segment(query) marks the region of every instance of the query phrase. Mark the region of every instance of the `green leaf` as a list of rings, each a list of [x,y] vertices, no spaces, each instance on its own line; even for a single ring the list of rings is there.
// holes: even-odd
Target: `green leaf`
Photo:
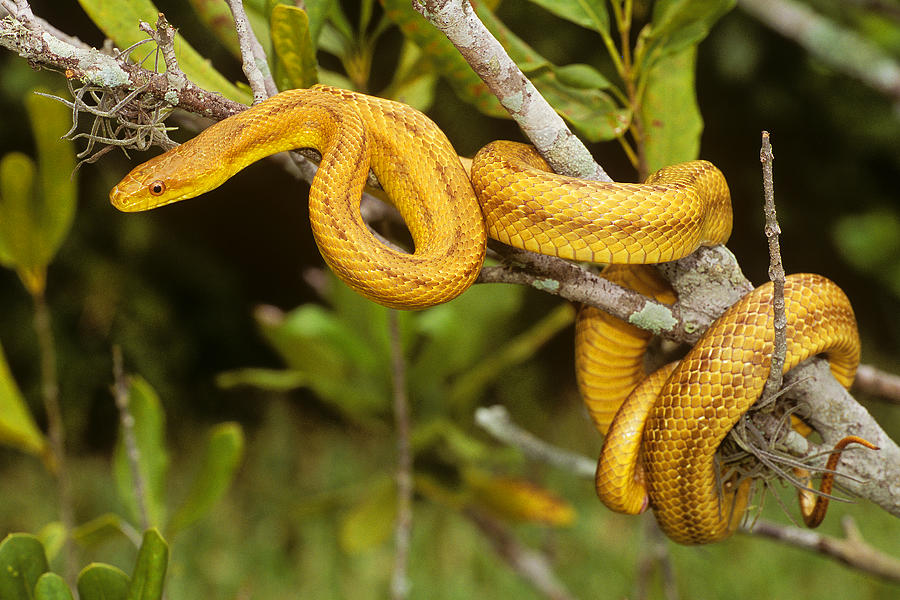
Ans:
[[[15,533],[7,536],[0,545],[0,597],[4,600],[31,600],[33,591],[39,577],[49,569],[43,546],[36,536],[23,533]]]
[[[607,78],[590,65],[584,64],[572,64],[568,65],[556,67],[555,71],[559,81],[568,86],[585,89],[604,89],[608,88],[612,85]]]
[[[160,600],[162,597],[168,560],[168,546],[156,528],[150,528],[144,534],[143,539],[132,575],[127,597],[128,600]]]
[[[101,563],[92,563],[83,569],[77,578],[77,589],[80,600],[127,600],[130,581],[128,575],[116,567]]]
[[[461,99],[472,104],[481,112],[490,116],[508,118],[508,114],[484,83],[472,70],[460,54],[444,35],[436,29],[414,10],[408,0],[381,0],[385,15],[401,29],[405,37],[417,45],[429,58],[434,66],[447,81]]]
[[[221,0],[188,0],[197,15],[204,24],[215,36],[219,41],[235,58],[240,59],[241,55],[239,41],[235,30],[233,16],[227,3]],[[269,46],[269,38],[268,23],[264,12],[265,6],[264,2],[244,1],[244,8],[251,26],[259,42],[264,48]]]
[[[281,355],[290,369],[306,377],[308,386],[318,397],[339,409],[347,416],[355,420],[365,421],[386,408],[390,398],[390,383],[386,345],[386,325],[383,329],[385,340],[373,345],[373,337],[367,334],[373,326],[384,322],[385,309],[365,300],[347,289],[346,294],[354,294],[355,306],[360,306],[359,316],[374,313],[368,324],[361,325],[353,319],[344,319],[344,312],[335,313],[316,305],[304,305],[286,314],[270,307],[259,309],[256,316],[265,337]],[[346,291],[338,284],[335,297]]]
[[[279,4],[273,7],[270,18],[272,43],[275,51],[275,73],[279,89],[308,88],[317,83],[318,79],[315,51],[311,36],[309,18],[305,11],[296,7]]]
[[[49,458],[47,441],[38,428],[17,385],[9,369],[2,347],[0,345],[0,443],[7,445],[38,456]]]
[[[532,0],[530,1],[557,16],[589,29],[599,32],[609,32],[609,17],[606,5],[606,0]]]
[[[349,554],[358,554],[381,544],[391,536],[397,516],[397,491],[393,480],[387,477],[380,477],[366,486],[367,493],[360,502],[344,515],[340,526],[339,539],[341,548]]]
[[[62,577],[54,573],[47,572],[43,574],[38,580],[34,590],[34,600],[73,600],[72,593]]]
[[[224,389],[228,389],[239,386],[253,386],[265,390],[283,392],[310,386],[310,378],[301,372],[292,370],[269,369],[261,368],[243,368],[219,374],[216,378],[216,384]]]
[[[864,213],[842,217],[835,225],[832,237],[844,260],[858,269],[875,277],[883,282],[896,296],[900,297],[900,217],[895,210],[883,207]]]
[[[430,59],[415,44],[405,39],[391,85],[381,93],[382,96],[405,103],[423,112],[428,110],[434,101],[435,89],[438,79],[437,71],[433,67]]]
[[[59,554],[65,544],[68,535],[65,526],[59,521],[53,521],[45,525],[38,533],[38,537],[45,549],[46,555],[49,561],[53,561]]]
[[[165,416],[158,397],[152,387],[143,378],[134,377],[129,384],[129,407],[134,420],[134,433],[137,451],[137,463],[142,482],[143,502],[150,526],[161,525],[165,519],[165,503],[166,477],[169,461],[165,443]],[[123,433],[120,429],[119,439],[114,452],[114,473],[120,497],[134,522],[140,523],[142,519],[136,494],[137,489],[126,447]]]
[[[33,160],[26,155],[18,152],[11,152],[0,158],[0,237],[4,262],[8,266],[15,269],[30,293],[40,293],[45,287],[45,267],[34,245],[38,238],[34,212],[37,205],[36,194],[36,166]]]
[[[244,437],[241,427],[236,423],[223,423],[213,428],[209,437],[198,475],[185,501],[173,516],[168,528],[169,535],[173,536],[206,515],[215,504],[225,493],[231,484],[243,457]]]
[[[59,137],[69,126],[71,114],[64,105],[36,94],[29,94],[25,100],[37,148],[38,164],[23,154],[11,153],[0,159],[0,262],[16,269],[27,289],[33,294],[42,292],[45,284],[46,269],[68,232],[74,216],[76,201],[74,146],[71,141],[60,141]]]
[[[120,515],[113,513],[106,513],[90,520],[74,528],[72,532],[72,539],[85,548],[91,548],[122,536],[128,537],[133,529]]]
[[[657,62],[648,75],[646,89],[641,107],[641,114],[644,125],[644,144],[648,173],[652,173],[664,166],[695,159],[698,155],[703,124],[695,94],[694,78],[696,47],[691,46],[676,54],[670,55]]]
[[[621,135],[629,125],[630,116],[627,110],[618,108],[611,96],[597,88],[585,89],[583,78],[588,74],[584,67],[569,68],[563,76],[581,75],[582,79],[577,85],[569,84],[558,76],[556,67],[535,51],[511,31],[485,7],[478,5],[476,12],[485,25],[504,47],[511,57],[529,77],[548,102],[582,135],[590,141],[600,141],[612,139]],[[600,87],[607,88],[610,83],[597,72],[594,78]]]
[[[159,11],[151,0],[78,0],[81,6],[91,19],[107,37],[113,40],[118,47],[124,49],[146,38],[145,34],[138,29],[139,21],[143,21],[155,26]],[[226,97],[239,102],[250,103],[251,95],[235,86],[223,76],[179,34],[175,36],[175,51],[179,67],[192,82],[205,89],[222,93]],[[141,60],[147,51],[146,45],[132,51],[131,57],[135,60]]]
[[[305,8],[309,21],[309,34],[314,48],[317,44],[322,30],[329,16],[337,12],[335,8],[337,4],[335,0],[305,0]]]
[[[71,125],[71,112],[65,105],[52,99],[32,93],[27,96],[25,101],[37,150],[39,202],[40,212],[37,216],[41,238],[35,242],[40,248],[41,260],[49,264],[70,230],[74,218],[77,200],[77,188],[75,150],[74,142],[60,138]],[[50,93],[45,89],[38,89],[33,92]]]
[[[661,59],[666,55],[681,51],[687,47],[697,44],[708,35],[710,29],[715,22],[735,6],[737,0],[658,0],[654,5],[653,16],[647,40],[648,44],[655,45],[660,51],[654,59]]]

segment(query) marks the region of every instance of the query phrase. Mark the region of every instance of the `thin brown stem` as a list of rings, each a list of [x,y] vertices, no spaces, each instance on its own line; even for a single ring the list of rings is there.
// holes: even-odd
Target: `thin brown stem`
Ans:
[[[787,347],[786,336],[786,321],[784,291],[785,283],[785,274],[781,257],[779,237],[781,231],[778,224],[774,200],[773,165],[774,158],[769,133],[763,130],[760,157],[762,165],[764,193],[765,230],[770,256],[769,277],[773,284],[774,336],[774,345],[770,370],[760,401],[764,404],[775,398],[782,385],[782,375]]]
[[[77,566],[74,548],[72,544],[71,533],[74,527],[74,519],[70,473],[68,469],[66,453],[65,431],[60,407],[55,344],[50,313],[43,290],[37,290],[32,295],[35,310],[34,325],[40,351],[41,379],[41,394],[48,424],[48,437],[55,467],[60,520],[66,532],[66,539],[63,551],[66,580],[74,581],[77,571]]]
[[[123,360],[120,346],[114,346],[113,351],[113,374],[114,378],[113,393],[120,418],[121,433],[132,478],[140,523],[142,531],[148,529],[150,525],[145,496],[146,488],[140,467],[140,453],[135,434],[135,420],[130,408],[130,386],[124,372]]]
[[[844,531],[844,538],[832,537],[796,527],[784,526],[762,520],[757,521],[749,532],[757,536],[770,538],[790,546],[806,549],[835,559],[856,570],[878,576],[889,581],[900,582],[900,560],[879,551],[864,540],[855,524],[849,516],[841,520]]]
[[[394,416],[397,439],[396,443],[398,452],[396,478],[397,492],[397,518],[395,528],[395,549],[394,566],[391,581],[391,596],[393,600],[405,600],[409,594],[408,564],[412,525],[412,497],[413,493],[412,458],[410,443],[410,414],[407,388],[406,365],[397,310],[392,310],[387,313],[391,351]]]
[[[520,576],[531,584],[537,591],[550,600],[568,600],[573,598],[569,592],[553,571],[546,556],[523,545],[503,523],[479,511],[472,509],[466,509],[465,514],[479,529],[499,556]]]

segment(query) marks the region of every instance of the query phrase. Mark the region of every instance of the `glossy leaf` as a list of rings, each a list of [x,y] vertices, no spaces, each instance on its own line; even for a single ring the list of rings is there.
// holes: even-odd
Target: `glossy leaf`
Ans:
[[[884,207],[867,212],[843,217],[835,224],[833,235],[834,241],[843,259],[860,270],[882,281],[896,296],[900,298],[900,217],[895,210]]]
[[[39,293],[44,289],[46,264],[42,261],[34,243],[39,239],[35,215],[37,205],[36,194],[36,166],[33,160],[26,155],[18,152],[12,152],[0,158],[0,237],[2,249],[2,256],[5,265],[16,270],[27,289],[32,293]]]
[[[393,79],[389,87],[381,93],[382,96],[405,103],[423,112],[428,110],[434,101],[435,89],[438,79],[437,71],[433,67],[429,58],[411,41],[405,39]]]
[[[39,203],[40,212],[37,216],[40,233],[39,243],[41,258],[47,265],[51,261],[69,232],[74,218],[77,200],[77,187],[75,145],[73,141],[60,138],[71,125],[71,111],[63,104],[49,98],[32,93],[24,98],[37,151]],[[37,92],[49,93],[49,90],[38,88]]]
[[[270,19],[272,43],[274,48],[276,81],[279,89],[308,88],[317,83],[318,79],[315,51],[311,36],[309,18],[305,11],[297,7],[278,4],[272,10]]]
[[[91,19],[107,37],[113,40],[118,47],[124,49],[147,37],[138,29],[139,21],[143,21],[155,26],[157,20],[158,10],[151,0],[78,0],[81,6]],[[235,101],[249,103],[252,96],[231,83],[223,76],[179,34],[175,36],[175,50],[179,67],[191,81],[205,89],[218,92]],[[132,51],[131,57],[135,60],[141,60],[147,52],[148,46],[142,46]],[[146,66],[153,68],[152,58]],[[159,68],[163,68],[161,59]]]
[[[219,41],[235,58],[240,59],[241,55],[239,41],[235,30],[233,17],[227,3],[223,0],[188,0],[197,15],[204,24],[215,36]],[[250,1],[244,1],[244,8],[251,26],[257,38],[265,49],[269,45],[269,34],[264,2]]]
[[[222,423],[213,428],[208,439],[198,474],[186,499],[173,516],[168,528],[169,535],[173,536],[178,532],[188,527],[207,514],[228,490],[242,461],[244,446],[244,436],[241,427],[236,423]]]
[[[658,0],[654,5],[653,16],[647,41],[659,49],[656,59],[660,59],[669,54],[676,53],[703,40],[707,36],[712,25],[726,13],[734,7],[736,0]]]
[[[145,531],[128,590],[127,600],[158,600],[162,599],[166,571],[168,562],[168,546],[159,533],[154,527]]]
[[[657,62],[649,74],[641,110],[644,127],[644,142],[648,173],[652,173],[661,167],[697,158],[703,126],[703,122],[696,99],[694,84],[696,48],[691,46],[676,54],[670,55]]]
[[[71,591],[62,577],[54,573],[47,572],[40,576],[34,588],[34,600],[74,600]]]
[[[343,313],[337,314],[317,305],[304,305],[286,314],[271,308],[259,310],[257,316],[263,334],[282,356],[290,369],[308,378],[308,386],[322,399],[340,410],[347,416],[355,420],[367,420],[387,407],[390,387],[387,353],[379,352],[366,334],[368,327],[354,327],[354,321],[342,319]],[[384,323],[384,309],[357,296],[357,304],[362,315],[373,309],[382,315],[372,323]]]
[[[567,84],[564,77],[573,75],[571,69],[560,79],[555,67],[511,31],[491,12],[484,7],[477,7],[476,12],[485,25],[504,47],[515,62],[525,72],[547,101],[583,136],[592,142],[612,139],[622,134],[628,126],[630,119],[628,111],[617,107],[611,96],[600,89],[583,87],[583,80],[574,85]],[[576,68],[575,74],[586,75],[584,68]],[[609,83],[604,78],[602,87],[608,87]]]
[[[46,456],[48,449],[48,442],[38,428],[17,385],[12,376],[1,346],[0,347],[0,443],[35,455]]]
[[[126,537],[133,532],[133,528],[119,515],[114,513],[106,513],[90,520],[74,528],[72,532],[72,537],[81,547],[90,548],[104,544],[116,538]]]
[[[531,0],[531,2],[542,7],[557,16],[589,29],[599,32],[609,32],[609,17],[606,5],[606,0]]]
[[[49,569],[43,546],[35,536],[23,533],[15,533],[7,536],[0,544],[0,597],[4,600],[31,600],[34,588],[40,576]]]
[[[169,461],[165,443],[165,416],[159,399],[152,387],[143,378],[134,377],[129,384],[129,407],[134,420],[134,433],[138,456],[138,467],[142,481],[143,502],[150,526],[161,525],[165,519],[166,478]],[[138,505],[135,482],[121,430],[114,454],[114,473],[119,494],[134,522],[140,523],[142,519]]]
[[[305,0],[305,10],[308,16],[310,38],[314,48],[317,46],[320,34],[329,16],[336,13],[336,8],[337,4],[336,0]]]
[[[481,112],[490,116],[508,117],[508,114],[495,97],[444,35],[436,29],[414,10],[408,0],[381,0],[386,14],[401,30],[405,36],[419,47],[429,58],[434,66],[463,100],[472,104]]]
[[[357,554],[370,549],[386,541],[392,534],[397,514],[397,493],[395,484],[391,479],[384,477],[369,483],[366,487],[367,492],[363,499],[346,514],[342,520],[339,535],[339,541],[342,549],[349,554]]]
[[[559,81],[566,85],[578,88],[587,89],[607,89],[611,84],[607,78],[601,73],[591,66],[586,64],[570,64],[554,68]]]
[[[45,285],[46,270],[70,228],[75,213],[76,195],[74,145],[71,141],[58,139],[70,125],[71,113],[65,106],[52,100],[32,93],[25,98],[37,151],[37,163],[23,154],[11,153],[0,159],[0,262],[15,269],[31,294],[42,293]]]
[[[574,523],[575,511],[571,505],[548,490],[526,480],[505,476],[500,476],[475,468],[464,470],[464,480],[470,491],[475,502],[499,516],[513,521],[538,522],[556,526],[566,526]]]
[[[101,563],[92,563],[83,569],[77,578],[77,589],[80,600],[128,600],[128,594],[130,579],[126,573],[116,567]]]
[[[59,521],[53,521],[44,525],[38,533],[38,537],[45,549],[45,553],[49,561],[53,561],[58,556],[65,544],[68,534],[64,525]]]

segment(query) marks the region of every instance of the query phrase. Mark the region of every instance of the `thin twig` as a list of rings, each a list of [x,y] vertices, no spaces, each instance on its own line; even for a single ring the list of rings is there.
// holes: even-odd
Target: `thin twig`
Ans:
[[[552,445],[538,438],[528,431],[521,428],[512,421],[506,408],[500,404],[495,406],[478,408],[475,413],[475,422],[494,437],[506,444],[517,448],[531,458],[560,468],[586,479],[593,479],[596,471],[596,461],[581,455],[567,451]]]
[[[785,303],[784,295],[785,281],[785,274],[782,262],[779,238],[781,231],[778,225],[774,199],[773,165],[774,157],[771,145],[769,132],[763,130],[760,158],[762,164],[764,193],[765,233],[768,243],[770,262],[768,273],[773,285],[774,343],[769,374],[759,401],[760,405],[765,405],[776,398],[777,392],[781,389],[783,376],[782,375],[787,347]]]
[[[625,320],[673,339],[696,339],[729,306],[753,288],[741,271],[734,256],[722,246],[701,249],[686,258],[659,266],[679,296],[678,304],[672,308],[647,300],[640,310],[630,313]],[[491,89],[503,89],[504,78],[524,77],[506,68],[511,61],[497,41],[478,21],[467,0],[420,0],[413,6],[450,38],[473,69]],[[823,383],[816,374],[822,360],[813,360],[799,366],[792,371],[795,383],[792,397],[802,396],[813,414],[825,416],[813,425],[830,444],[851,432],[879,444],[883,456],[900,452],[900,448],[886,436],[876,421],[845,392]],[[563,266],[553,262],[553,257],[529,258],[524,250],[516,261],[505,255],[506,266],[484,268],[479,281],[507,281],[530,285],[548,292],[575,299],[568,291],[574,290],[585,297],[598,296],[590,288],[596,285],[588,271],[575,267],[566,272]],[[876,502],[891,513],[900,515],[900,486],[889,485],[892,477],[900,482],[900,464],[885,463],[861,458],[863,453],[846,456],[841,469],[850,472],[851,462],[862,468],[853,475],[886,483],[886,492],[880,493],[873,490],[874,486],[857,486],[851,491]],[[549,127],[537,118],[543,111],[518,111],[517,120],[532,143],[539,147],[546,146],[548,138],[561,139],[571,136],[564,123]],[[859,420],[849,423],[829,420],[827,416],[843,411],[853,413]],[[563,159],[557,163],[550,161],[555,171],[568,175],[577,175],[577,171]],[[547,275],[534,269],[547,258],[551,259],[553,274]],[[529,89],[527,85],[515,84],[511,90],[524,95]],[[589,302],[605,310],[605,304]],[[854,405],[840,409],[842,402]]]
[[[895,403],[900,404],[900,376],[883,371],[871,365],[862,364],[858,368],[854,385],[854,389],[867,394],[871,394],[888,400]]]
[[[41,381],[42,398],[48,425],[48,436],[55,466],[60,519],[66,533],[63,549],[65,576],[70,582],[74,581],[77,573],[77,564],[71,535],[74,527],[73,499],[66,452],[65,430],[60,407],[55,344],[50,313],[43,290],[37,290],[32,293],[35,311],[34,324],[40,351]]]
[[[660,572],[663,594],[667,600],[678,600],[679,596],[675,572],[669,551],[669,544],[656,520],[652,518],[645,518],[644,523],[644,535],[646,547],[646,551],[642,552],[638,565],[634,583],[634,600],[646,600],[650,595],[650,582],[654,569],[658,567]]]
[[[252,30],[241,0],[227,0],[233,16],[242,56],[242,66],[254,96],[254,105],[278,93],[277,87],[271,74],[268,65],[265,52]]]
[[[568,600],[574,598],[557,577],[547,559],[544,555],[521,544],[503,523],[485,514],[474,509],[467,509],[463,512],[479,529],[491,544],[497,554],[517,573],[547,598],[551,600]]]
[[[142,532],[150,527],[150,523],[145,498],[146,488],[140,466],[140,451],[138,447],[135,432],[135,420],[130,408],[130,386],[124,372],[122,352],[120,346],[114,346],[112,354],[113,360],[113,394],[120,419],[121,433],[132,478],[138,514]]]
[[[833,558],[859,571],[872,574],[890,581],[900,582],[900,560],[879,551],[863,540],[858,528],[849,516],[845,516],[842,522],[845,537],[837,538],[817,533],[810,530],[780,525],[759,519],[747,533],[776,540],[788,545],[805,549]]]
[[[412,460],[410,444],[410,421],[406,374],[406,364],[397,311],[391,309],[388,313],[388,322],[391,352],[394,414],[398,452],[396,478],[397,492],[397,516],[395,528],[395,554],[394,567],[391,580],[391,596],[393,600],[405,600],[409,594],[408,562],[412,527],[412,497],[413,493]]]

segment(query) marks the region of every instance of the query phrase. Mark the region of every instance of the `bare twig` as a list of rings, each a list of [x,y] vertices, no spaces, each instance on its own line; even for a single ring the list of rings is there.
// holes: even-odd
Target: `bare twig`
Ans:
[[[124,372],[123,359],[120,346],[114,346],[112,355],[113,359],[113,394],[120,419],[121,433],[132,478],[141,531],[148,529],[150,524],[145,498],[146,488],[143,476],[140,467],[140,453],[135,434],[135,420],[130,408],[130,386]]]
[[[593,479],[596,471],[596,461],[575,453],[564,450],[547,443],[513,423],[506,408],[500,404],[487,408],[478,408],[475,413],[475,420],[477,424],[497,439],[506,444],[517,448],[533,459],[555,466],[587,479]]]
[[[871,394],[888,400],[892,402],[900,404],[900,376],[885,372],[873,366],[864,364],[858,368],[853,389],[867,394]]]
[[[736,260],[724,247],[703,248],[686,258],[658,266],[678,294],[679,300],[675,306],[669,307],[647,300],[626,310],[625,320],[672,339],[695,341],[724,310],[753,288],[741,272]],[[478,281],[503,281],[529,285],[570,299],[591,303],[621,318],[621,310],[610,305],[627,298],[627,294],[608,285],[602,295],[590,290],[598,284],[588,271],[521,251],[512,259],[513,253],[503,253],[507,266],[484,268]],[[477,18],[466,0],[420,0],[415,7],[448,36],[467,61],[492,89],[499,89],[502,99],[505,81],[515,79],[506,65],[509,58],[488,31],[475,22]],[[834,443],[849,433],[848,426],[858,435],[881,446],[890,445],[891,452],[900,450],[865,411],[854,411],[859,420],[851,424],[834,422],[824,419],[814,425],[828,443]],[[821,360],[814,360],[793,369],[794,394],[804,398],[812,413],[826,415],[834,411],[831,405],[838,397],[817,392],[816,366]],[[542,111],[515,111],[520,126],[536,146],[546,145],[546,139],[562,139],[572,136],[561,122],[548,128],[536,115],[543,115]],[[885,470],[900,477],[898,463],[881,468],[862,460],[869,468],[878,470],[868,476],[884,481]],[[568,175],[579,175],[565,158],[551,163],[555,171]],[[900,502],[900,490],[894,490],[896,501],[881,497],[880,505],[894,514],[896,502]],[[842,459],[842,469],[846,470],[865,453],[857,452]],[[853,492],[865,497],[881,496],[866,486],[858,487]],[[524,100],[540,102],[538,97],[524,94],[529,88],[523,84],[516,88]],[[853,398],[845,394],[842,401],[858,406]],[[629,302],[641,302],[634,297]]]
[[[403,600],[409,596],[408,562],[412,525],[412,496],[413,492],[412,461],[410,442],[410,422],[406,375],[406,365],[397,311],[391,309],[388,313],[388,321],[391,352],[394,414],[398,453],[396,479],[397,491],[397,518],[395,528],[395,553],[394,568],[391,580],[391,596],[393,600]]]
[[[278,93],[277,87],[271,74],[268,65],[265,52],[255,35],[249,22],[241,0],[226,0],[233,16],[242,56],[242,66],[254,96],[254,105]]]
[[[77,573],[77,564],[71,537],[74,526],[73,504],[70,473],[68,467],[66,448],[65,431],[59,399],[55,343],[52,327],[50,311],[45,298],[43,289],[32,291],[35,312],[34,325],[40,351],[41,383],[42,398],[48,425],[49,444],[52,452],[57,486],[60,520],[65,530],[65,539],[63,549],[64,564],[66,579],[73,582]]]
[[[551,600],[567,600],[573,598],[563,584],[554,573],[547,559],[544,555],[521,544],[505,525],[493,518],[474,509],[465,509],[465,514],[479,529],[490,543],[498,555],[517,573],[547,598]]]
[[[781,231],[777,221],[774,199],[773,164],[774,157],[768,132],[763,130],[760,157],[763,171],[765,226],[765,233],[768,243],[770,262],[768,275],[773,284],[774,338],[774,344],[769,375],[759,401],[763,405],[775,400],[776,396],[782,385],[782,375],[787,347],[786,336],[786,320],[784,295],[785,275],[781,256],[779,238]]]
[[[890,581],[900,582],[900,560],[879,551],[866,542],[862,537],[851,517],[846,516],[841,520],[844,531],[844,538],[838,538],[795,527],[779,525],[759,519],[748,532],[757,536],[770,538],[791,546],[798,547],[831,557],[859,571],[872,574]]]
[[[634,600],[646,600],[650,595],[651,588],[650,584],[652,575],[655,568],[659,568],[663,593],[667,600],[677,600],[679,597],[674,568],[671,559],[668,542],[655,519],[647,518],[644,522],[644,534],[646,551],[642,552],[638,565],[634,583]]]
[[[896,581],[900,570],[900,560],[880,552],[863,542],[859,533],[851,521],[843,520],[846,538],[842,540],[814,533],[808,530],[779,525],[758,519],[742,529],[745,533],[777,539],[783,542],[831,557],[863,571],[875,574]],[[561,449],[537,438],[533,434],[511,421],[505,408],[500,405],[489,408],[481,408],[476,413],[476,422],[501,442],[520,449],[534,459],[567,471],[578,477],[594,480],[594,461],[587,457]],[[856,483],[867,486],[900,486],[900,482],[895,473],[875,482]],[[668,587],[676,586],[663,569],[664,584]],[[892,461],[896,465],[900,460],[900,456],[880,457],[881,461]],[[854,482],[848,480],[844,486],[852,489]],[[834,379],[830,378],[839,389],[844,390]],[[898,491],[894,489],[887,492],[896,496]],[[824,372],[828,372],[828,366],[824,363]]]

